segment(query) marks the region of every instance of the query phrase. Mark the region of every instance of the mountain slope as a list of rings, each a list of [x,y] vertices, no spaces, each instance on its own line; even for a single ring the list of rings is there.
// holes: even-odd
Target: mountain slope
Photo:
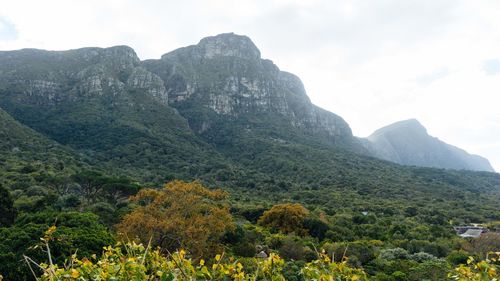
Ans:
[[[432,208],[435,197],[442,201],[448,216],[472,221],[467,210],[452,207],[468,201],[468,208],[485,218],[498,219],[500,215],[497,205],[500,191],[500,174],[460,172],[426,168],[406,167],[357,153],[366,151],[342,118],[312,105],[298,77],[281,71],[269,61],[260,59],[260,52],[247,37],[229,34],[202,39],[199,44],[172,51],[158,60],[139,61],[132,48],[121,46],[106,48],[88,48],[58,52],[31,50],[0,52],[0,106],[21,124],[35,130],[46,138],[66,146],[92,160],[92,164],[113,174],[125,174],[141,181],[159,184],[174,178],[190,180],[200,179],[212,186],[221,186],[231,191],[234,199],[244,204],[266,201],[299,201],[330,210],[341,208],[384,208],[395,198],[406,204]]]
[[[62,146],[56,142],[19,123],[0,107],[0,184],[9,185],[15,183],[14,186],[25,186],[33,183],[33,177],[26,175],[36,170],[44,171],[44,173],[70,174],[77,169],[88,168],[92,162],[90,158],[79,155],[69,148]]]
[[[472,155],[461,149],[443,142],[436,138],[429,135],[424,127],[415,118],[410,120],[400,121],[382,128],[376,131],[366,139],[370,142],[365,142],[368,149],[377,157],[401,164],[452,169],[460,169],[484,171],[494,171],[488,160],[480,156]]]
[[[139,66],[139,60],[131,48],[123,46],[104,48],[87,48],[58,52],[52,52],[37,50],[24,50],[8,52],[0,52],[0,105],[17,120],[62,144],[67,145],[95,159],[112,170],[128,171],[144,180],[159,182],[169,178],[184,178],[201,177],[214,169],[225,167],[224,160],[212,149],[191,132],[186,120],[167,104],[168,99],[161,79]]]
[[[18,122],[2,109],[0,107],[0,140],[1,138],[0,147],[1,155],[4,157],[10,157],[17,156],[21,159],[25,158],[31,160],[39,160],[42,154],[51,154],[52,151],[59,155],[63,154],[67,152],[63,147]]]

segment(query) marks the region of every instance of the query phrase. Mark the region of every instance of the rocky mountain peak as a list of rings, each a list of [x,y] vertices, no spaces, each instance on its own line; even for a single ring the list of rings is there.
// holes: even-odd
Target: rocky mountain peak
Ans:
[[[115,46],[107,48],[85,48],[77,50],[83,58],[84,60],[95,63],[100,63],[108,65],[113,68],[123,70],[123,69],[132,68],[136,66],[140,63],[140,60],[135,52],[131,47],[127,46]]]
[[[371,135],[367,139],[372,139],[376,138],[381,135],[390,134],[418,135],[428,135],[425,127],[416,119],[410,119],[406,120],[399,121],[384,127],[377,130]]]
[[[250,116],[268,115],[277,120],[285,120],[283,124],[291,125],[294,130],[320,135],[332,142],[350,142],[352,138],[352,133],[348,125],[341,117],[313,105],[307,95],[301,80],[295,75],[282,71],[269,60],[261,59],[260,52],[250,38],[232,33],[226,33],[202,39],[197,45],[181,48],[168,53],[162,56],[161,60],[149,60],[141,63],[145,69],[158,75],[165,83],[169,104],[181,111],[187,107],[191,112],[195,108],[201,112],[210,112],[232,120],[244,119]],[[195,121],[193,117],[190,123],[196,132],[205,132],[213,126],[213,119],[197,116]]]
[[[136,53],[133,48],[130,47],[125,45],[117,45],[119,46],[114,46],[103,49],[105,54],[111,56],[117,56],[126,58],[130,58],[133,61],[138,62],[140,61]]]
[[[204,58],[208,58],[208,59],[221,56],[224,57],[238,57],[248,59],[260,59],[260,52],[251,39],[246,36],[237,35],[233,33],[226,33],[204,38],[199,42],[197,46],[200,50]]]
[[[488,160],[479,156],[470,154],[463,150],[454,146],[448,144],[428,134],[426,129],[420,122],[415,119],[410,119],[397,122],[377,130],[365,140],[364,146],[375,156],[387,160],[401,164],[452,169],[461,169],[485,171],[494,171]]]

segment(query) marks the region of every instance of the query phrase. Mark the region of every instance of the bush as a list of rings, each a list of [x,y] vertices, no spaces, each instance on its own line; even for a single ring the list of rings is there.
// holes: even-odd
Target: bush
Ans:
[[[462,250],[458,250],[460,251],[452,251],[448,256],[446,259],[447,261],[453,265],[465,264],[467,261],[469,256],[468,253]]]
[[[43,281],[59,280],[63,281],[84,280],[214,280],[232,280],[239,281],[262,280],[276,281],[295,280],[355,280],[364,281],[368,280],[363,270],[350,267],[346,261],[338,263],[333,262],[323,253],[320,258],[305,265],[299,262],[286,265],[284,261],[277,255],[271,253],[267,259],[243,259],[239,261],[219,255],[209,262],[202,260],[196,263],[187,257],[186,252],[182,250],[164,257],[159,250],[153,250],[140,244],[132,243],[118,244],[114,247],[110,246],[104,248],[104,253],[100,258],[84,259],[79,259],[75,256],[71,256],[71,261],[64,266],[48,262],[40,265],[44,270],[38,280]],[[285,279],[285,274],[290,277],[295,277],[295,279]]]
[[[491,257],[481,261],[476,261],[473,257],[469,257],[466,265],[463,264],[457,267],[450,273],[447,275],[453,280],[490,281],[497,280],[500,275],[500,255],[491,253]]]
[[[258,220],[258,224],[267,227],[278,230],[286,234],[290,233],[294,233],[298,235],[303,235],[307,233],[303,226],[305,219],[309,213],[309,212],[306,208],[299,204],[294,204],[289,203],[285,204],[279,204],[274,206],[269,210],[265,212]]]

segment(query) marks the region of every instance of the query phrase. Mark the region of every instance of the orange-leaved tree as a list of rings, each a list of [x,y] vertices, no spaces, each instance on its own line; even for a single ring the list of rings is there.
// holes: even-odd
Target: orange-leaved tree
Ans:
[[[259,218],[258,223],[260,225],[276,229],[284,233],[291,233],[293,232],[299,235],[303,235],[307,233],[303,226],[304,221],[310,212],[300,204],[296,203],[286,203],[282,204],[275,205],[269,210],[264,212],[262,216]]]
[[[206,188],[198,181],[193,182],[173,181],[165,185],[163,189],[144,189],[130,199],[140,205],[127,215],[123,219],[117,226],[118,233],[131,238],[139,238],[143,243],[147,243],[151,239],[153,245],[158,246],[165,252],[172,252],[181,248],[189,251],[194,258],[206,257],[222,251],[221,239],[226,232],[235,228],[226,201],[227,193],[220,190],[210,190]]]

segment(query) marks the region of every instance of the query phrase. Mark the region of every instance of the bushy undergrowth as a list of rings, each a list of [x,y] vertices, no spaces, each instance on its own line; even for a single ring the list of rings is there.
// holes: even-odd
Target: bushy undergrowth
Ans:
[[[275,281],[286,280],[283,274],[283,269],[285,262],[279,255],[272,253],[266,258],[256,258],[244,259],[245,266],[239,260],[221,255],[217,255],[211,261],[200,260],[195,262],[182,250],[163,256],[159,249],[154,249],[132,242],[105,247],[102,255],[99,259],[94,255],[89,259],[85,258],[80,259],[74,254],[69,261],[63,265],[52,264],[50,257],[49,243],[51,238],[46,237],[41,240],[46,242],[49,255],[49,263],[38,264],[26,258],[32,267],[36,267],[44,272],[35,279],[42,281],[67,280],[157,280],[165,281],[170,280],[264,280]],[[306,264],[300,271],[300,275],[306,280],[368,280],[364,270],[351,267],[347,264],[347,260],[340,262],[332,262],[328,256],[322,253],[318,259]],[[50,235],[54,230],[53,228],[46,232]]]

